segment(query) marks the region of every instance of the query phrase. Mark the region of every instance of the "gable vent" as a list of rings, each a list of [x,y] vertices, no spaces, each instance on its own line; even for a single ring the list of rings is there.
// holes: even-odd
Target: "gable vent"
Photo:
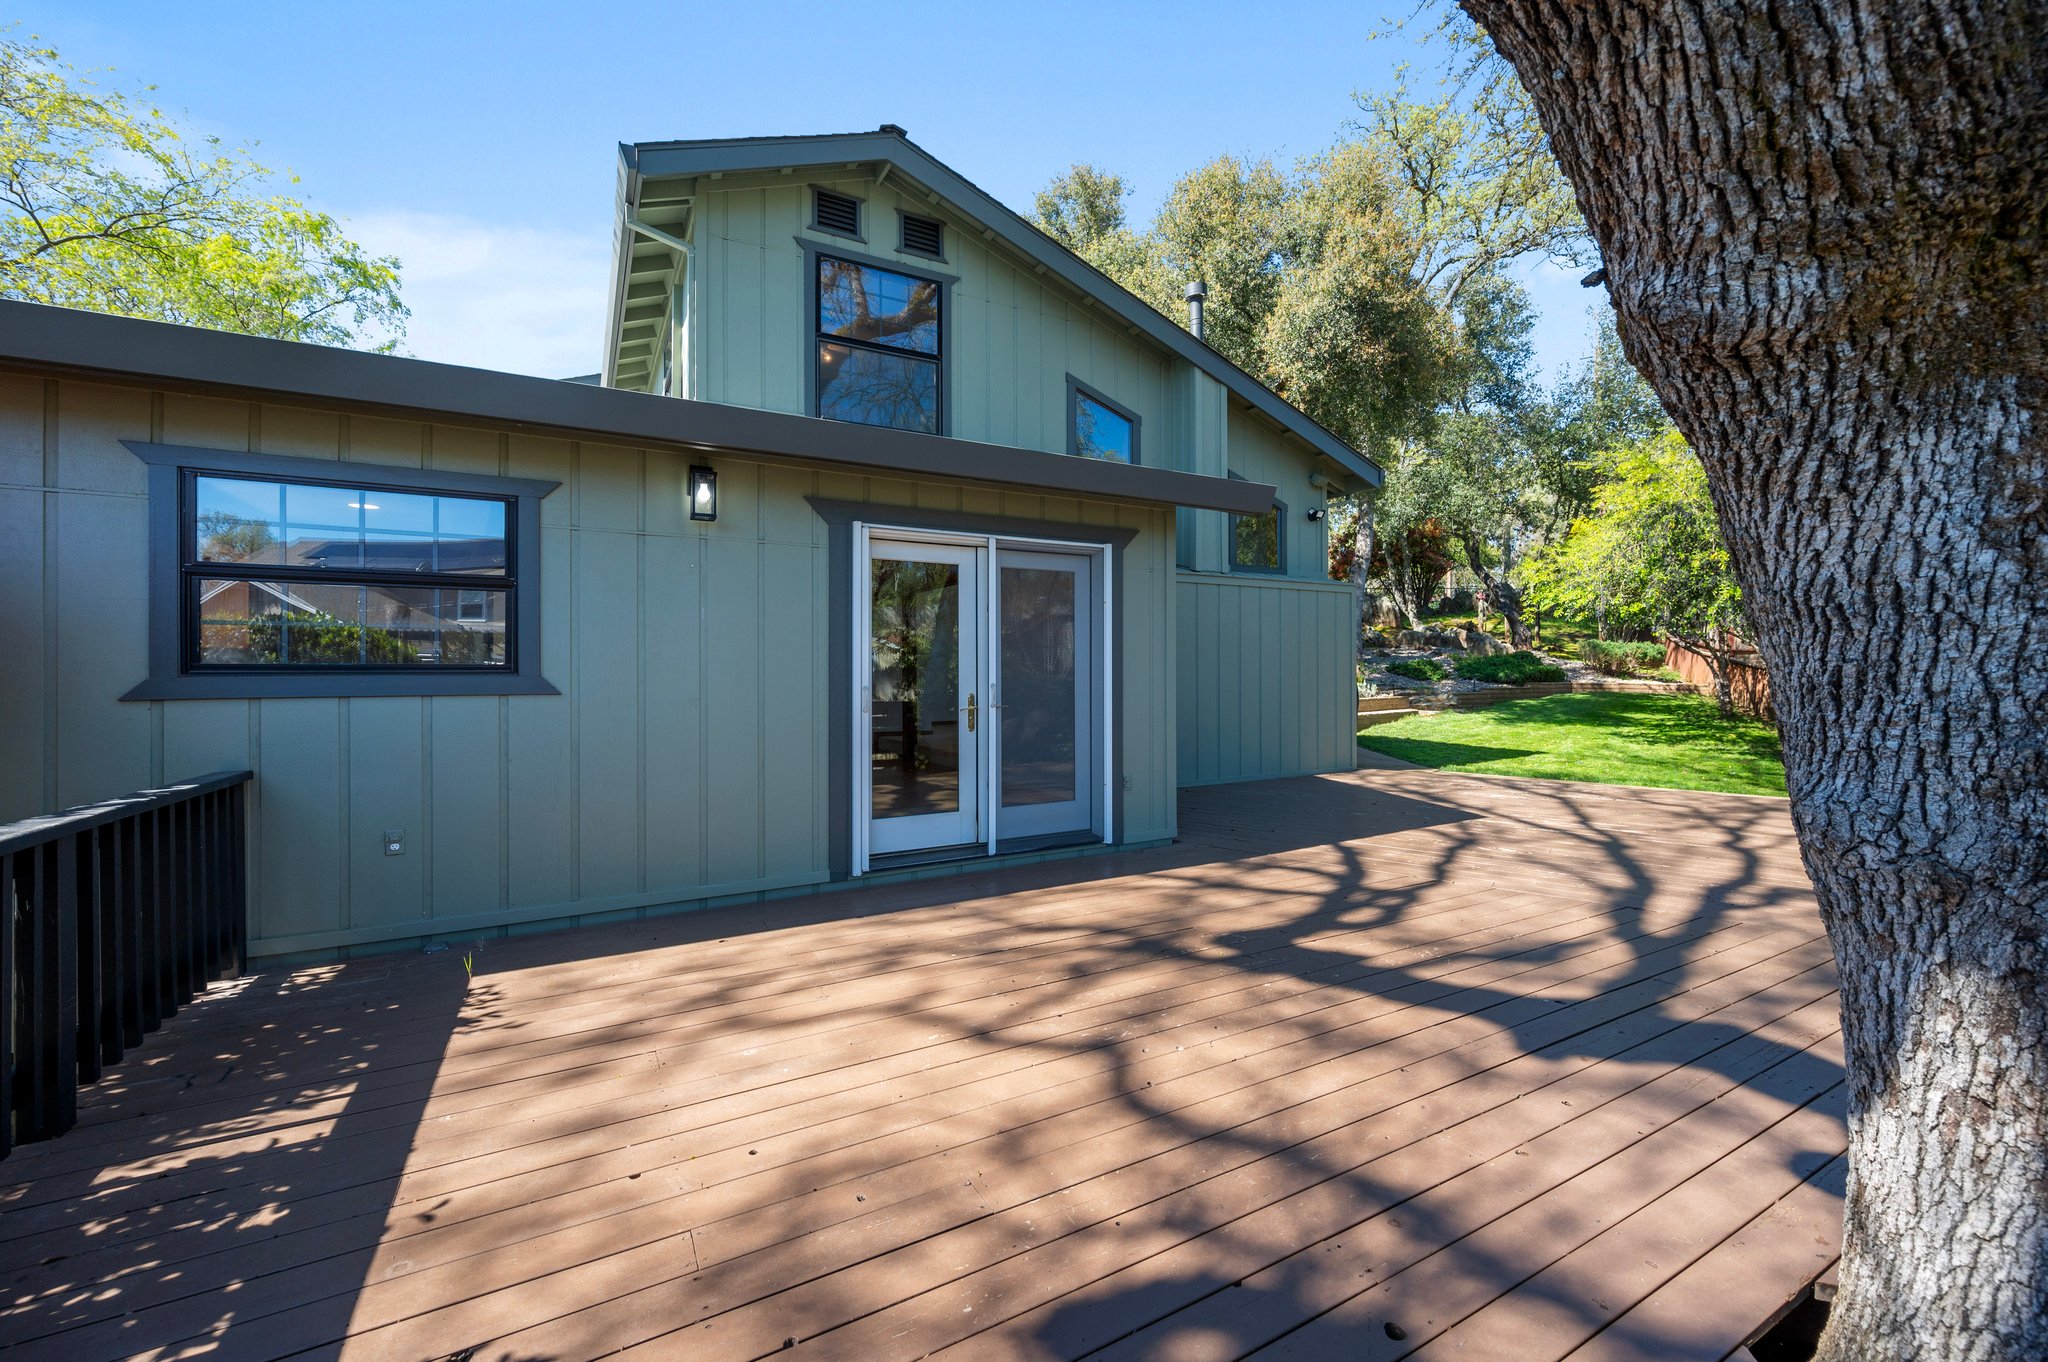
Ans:
[[[905,214],[901,218],[902,228],[901,250],[921,254],[937,257],[942,254],[942,223],[932,219]]]
[[[814,193],[814,224],[821,229],[851,236],[859,236],[859,201],[851,197],[818,188]]]

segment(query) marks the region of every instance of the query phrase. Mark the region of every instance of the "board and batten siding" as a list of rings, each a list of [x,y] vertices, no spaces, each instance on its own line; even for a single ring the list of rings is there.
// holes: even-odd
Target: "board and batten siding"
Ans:
[[[252,768],[251,953],[274,956],[333,953],[355,945],[625,919],[678,904],[741,901],[829,880],[827,751],[828,679],[829,530],[804,500],[813,495],[890,507],[917,506],[1139,531],[1124,555],[1122,748],[1126,780],[1120,841],[1170,838],[1175,828],[1173,541],[1170,511],[761,464],[719,454],[720,519],[688,521],[683,486],[691,455],[78,381],[0,374],[0,823],[219,769]],[[147,672],[146,470],[120,439],[561,480],[542,504],[542,670],[560,696],[119,701]],[[386,857],[381,834],[402,828],[407,852]]]
[[[1284,508],[1282,574],[1233,573],[1228,570],[1228,519],[1221,512],[1181,511],[1181,560],[1202,570],[1183,570],[1177,576],[1179,776],[1184,786],[1352,769],[1355,764],[1355,676],[1350,643],[1354,604],[1351,586],[1327,579],[1327,518],[1310,521],[1306,511],[1325,502],[1324,493],[1307,482],[1313,461],[1254,416],[1233,407],[1228,416],[1226,454],[1230,472],[1275,486]]]
[[[1348,584],[1180,573],[1177,587],[1178,629],[1179,780],[1189,786],[1352,769],[1355,764],[1356,685],[1348,640],[1353,598]]]
[[[899,196],[894,186],[851,173],[842,178],[697,181],[697,212],[692,224],[690,325],[702,339],[689,344],[692,394],[707,401],[804,414],[813,333],[812,293],[800,237],[828,253],[836,248],[924,272],[958,277],[946,293],[947,433],[957,438],[1065,453],[1067,446],[1067,374],[1071,373],[1141,416],[1141,463],[1182,468],[1169,385],[1169,358],[1131,336],[1129,326],[1020,266],[973,228],[920,198]],[[813,183],[863,199],[864,243],[813,230],[809,226]],[[944,221],[945,262],[898,251],[898,209]]]

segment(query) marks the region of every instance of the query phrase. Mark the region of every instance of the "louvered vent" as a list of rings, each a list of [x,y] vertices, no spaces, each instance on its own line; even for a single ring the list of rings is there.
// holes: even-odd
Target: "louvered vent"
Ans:
[[[814,190],[814,224],[821,229],[851,236],[859,236],[859,200],[823,189]]]
[[[902,251],[938,257],[942,254],[942,223],[931,219],[906,214],[902,215],[902,236],[901,247]]]

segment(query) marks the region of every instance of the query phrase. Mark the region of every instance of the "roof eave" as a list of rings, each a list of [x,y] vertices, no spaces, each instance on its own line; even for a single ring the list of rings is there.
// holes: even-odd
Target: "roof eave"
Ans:
[[[832,466],[876,474],[998,485],[1115,501],[1256,513],[1269,507],[1276,490],[1267,485],[761,410],[98,314],[16,301],[0,301],[0,366],[150,387],[168,387],[274,401],[281,397],[361,411],[645,447],[734,453],[771,462]]]

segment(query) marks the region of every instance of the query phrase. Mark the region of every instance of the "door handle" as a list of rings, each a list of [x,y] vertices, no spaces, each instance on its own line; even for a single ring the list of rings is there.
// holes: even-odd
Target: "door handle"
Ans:
[[[969,733],[975,731],[978,713],[977,696],[971,692],[967,699],[967,725]]]

